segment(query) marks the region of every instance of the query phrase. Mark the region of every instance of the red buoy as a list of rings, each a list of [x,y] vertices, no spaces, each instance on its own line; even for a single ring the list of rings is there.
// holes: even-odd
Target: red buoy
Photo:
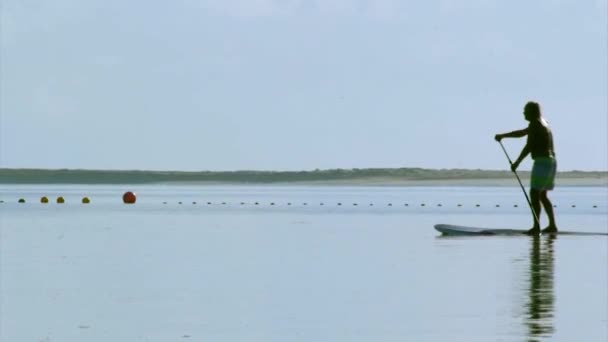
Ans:
[[[126,204],[134,204],[136,201],[136,196],[134,192],[128,191],[123,194],[123,202]]]

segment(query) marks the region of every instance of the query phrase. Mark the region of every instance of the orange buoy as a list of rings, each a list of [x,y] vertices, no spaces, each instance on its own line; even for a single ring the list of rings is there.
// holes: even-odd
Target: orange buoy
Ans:
[[[65,203],[65,199],[61,196],[59,196],[56,201],[58,204],[62,204]]]
[[[49,201],[47,197],[46,196],[42,196],[44,197],[41,197],[40,202],[44,204],[48,203]]]
[[[136,201],[136,194],[130,191],[128,191],[124,193],[122,199],[123,197],[123,202],[126,204],[134,204]]]

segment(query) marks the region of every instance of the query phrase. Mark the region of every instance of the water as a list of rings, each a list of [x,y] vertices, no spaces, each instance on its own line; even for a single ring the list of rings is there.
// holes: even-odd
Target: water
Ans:
[[[522,237],[441,237],[432,227],[436,222],[503,228],[528,228],[532,222],[525,200],[518,187],[327,187],[263,186],[0,186],[0,277],[0,341],[444,341],[606,341],[608,337],[608,237],[559,236],[555,239]],[[596,187],[562,187],[551,194],[561,229],[608,232],[608,190]],[[138,192],[137,205],[122,205],[120,195],[128,189]],[[46,194],[51,202],[61,194],[67,204],[39,204],[39,198]],[[79,204],[83,196],[91,198],[91,205]],[[21,196],[28,202],[16,203]]]

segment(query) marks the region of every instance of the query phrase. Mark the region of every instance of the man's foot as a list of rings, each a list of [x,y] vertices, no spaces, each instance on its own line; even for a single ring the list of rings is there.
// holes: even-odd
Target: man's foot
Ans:
[[[541,231],[544,233],[557,233],[558,231],[557,227],[553,226],[549,226],[545,228]]]
[[[525,234],[532,235],[540,235],[541,231],[539,227],[534,227],[525,232],[527,233]]]

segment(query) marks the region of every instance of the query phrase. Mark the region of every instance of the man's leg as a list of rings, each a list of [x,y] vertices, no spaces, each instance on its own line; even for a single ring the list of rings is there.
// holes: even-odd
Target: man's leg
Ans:
[[[557,228],[554,215],[553,206],[547,195],[547,190],[545,190],[540,192],[540,199],[543,206],[548,217],[549,221],[549,225],[544,229],[543,228],[543,232],[557,232]]]
[[[528,234],[539,234],[540,232],[540,220],[541,206],[540,191],[536,189],[531,189],[530,192],[530,198],[533,210],[536,215],[536,217],[533,216],[534,223],[533,228],[528,231]]]

